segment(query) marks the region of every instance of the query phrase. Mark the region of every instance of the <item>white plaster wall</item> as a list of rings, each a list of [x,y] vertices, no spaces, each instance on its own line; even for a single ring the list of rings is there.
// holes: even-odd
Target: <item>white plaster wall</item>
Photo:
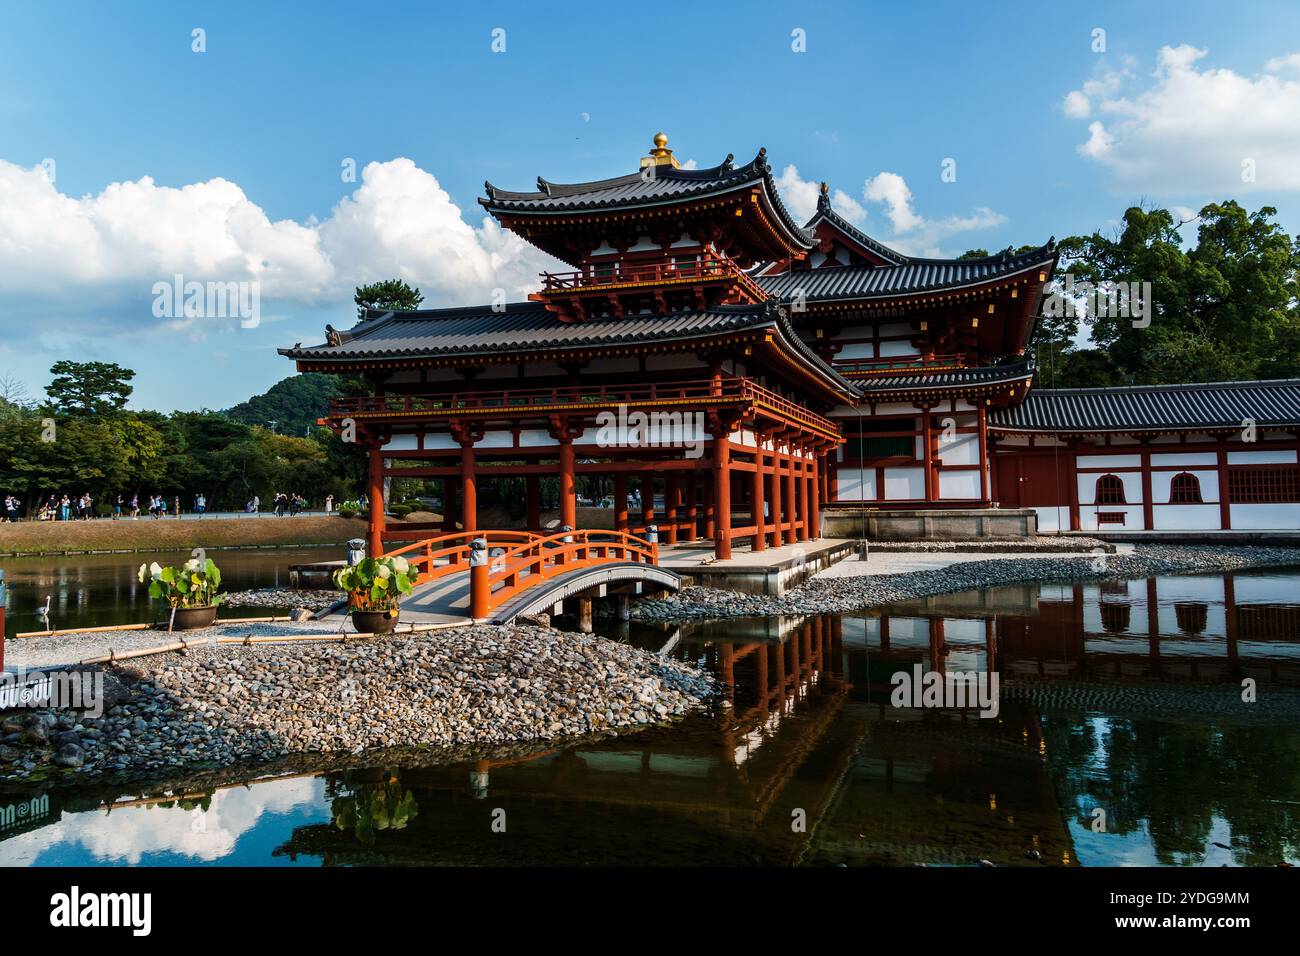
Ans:
[[[980,495],[979,471],[965,471],[953,472],[939,471],[939,497],[946,499],[978,499]]]
[[[920,354],[908,341],[898,340],[880,342],[880,357],[913,356]]]
[[[876,492],[875,469],[864,469],[861,473],[856,469],[842,470],[837,473],[837,500],[846,501],[874,500],[877,496]]]
[[[979,446],[978,435],[974,433],[955,433],[950,440],[945,440],[942,430],[940,430],[938,440],[938,454],[943,464],[950,465],[975,465],[979,463]]]
[[[912,468],[885,468],[885,479],[884,498],[890,500],[925,499],[924,482],[924,469],[920,467]]]
[[[1277,503],[1275,504],[1233,504],[1230,507],[1232,530],[1300,530],[1300,504]]]
[[[1215,503],[1196,505],[1168,505],[1154,504],[1153,509],[1153,521],[1156,530],[1194,530],[1219,529],[1221,522],[1219,505]],[[1157,494],[1156,501],[1161,499]]]
[[[391,437],[382,447],[384,451],[399,451],[414,450],[418,449],[418,440],[416,435],[412,434],[399,434]]]
[[[1295,451],[1287,450],[1278,450],[1276,451],[1232,451],[1228,453],[1228,464],[1295,464],[1297,460]]]
[[[1141,466],[1141,455],[1079,455],[1077,461],[1078,468],[1101,468],[1105,469],[1124,468],[1136,468]]]

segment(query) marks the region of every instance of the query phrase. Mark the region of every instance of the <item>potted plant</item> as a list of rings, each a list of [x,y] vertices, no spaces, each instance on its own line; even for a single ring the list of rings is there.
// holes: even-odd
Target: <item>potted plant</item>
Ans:
[[[220,570],[212,560],[194,558],[179,567],[164,567],[155,562],[149,565],[141,564],[138,574],[141,583],[148,582],[150,598],[165,599],[173,610],[171,625],[173,629],[185,630],[210,626],[215,622],[221,597],[217,592],[221,582]]]
[[[352,623],[359,633],[388,633],[394,629],[398,621],[400,598],[411,593],[420,573],[403,558],[397,557],[364,558],[357,565],[337,569],[333,575],[334,585],[347,593]]]

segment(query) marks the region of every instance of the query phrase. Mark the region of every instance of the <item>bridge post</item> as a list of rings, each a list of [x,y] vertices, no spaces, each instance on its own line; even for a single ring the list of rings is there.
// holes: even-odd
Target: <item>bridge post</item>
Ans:
[[[484,538],[476,538],[471,542],[470,561],[470,613],[472,618],[476,620],[486,619],[489,612],[490,593],[489,584],[489,567],[487,543]]]
[[[593,600],[589,597],[579,597],[576,601],[578,614],[577,615],[578,631],[585,634],[592,634],[594,629],[593,620]]]

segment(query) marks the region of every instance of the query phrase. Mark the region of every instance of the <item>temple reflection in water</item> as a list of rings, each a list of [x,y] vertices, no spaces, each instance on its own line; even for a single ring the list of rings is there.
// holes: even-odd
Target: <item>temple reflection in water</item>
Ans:
[[[335,825],[299,827],[277,855],[322,857],[325,863],[676,864],[1071,864],[1082,862],[1275,863],[1297,856],[1300,751],[1293,721],[1284,734],[1260,730],[1206,703],[1211,683],[1250,677],[1292,699],[1300,668],[1296,605],[1277,600],[1296,578],[1243,574],[1097,584],[1010,587],[894,605],[888,614],[732,621],[633,634],[633,639],[714,669],[727,689],[719,714],[667,728],[502,762],[331,775],[328,786],[336,802]],[[903,710],[890,705],[891,676],[916,664],[927,670],[998,671],[1005,689],[999,717],[982,720],[974,710]],[[1066,691],[1081,681],[1107,687],[1144,686],[1155,707],[1178,716],[1177,725],[1108,708],[1104,694],[1081,711]],[[409,810],[400,829],[386,824],[357,834],[357,801]],[[1233,753],[1233,772],[1218,771],[1225,748]],[[1094,828],[1097,807],[1110,821],[1103,832]]]

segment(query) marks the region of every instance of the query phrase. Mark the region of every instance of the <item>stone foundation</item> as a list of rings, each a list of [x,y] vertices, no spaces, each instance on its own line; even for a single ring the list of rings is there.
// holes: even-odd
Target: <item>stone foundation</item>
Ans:
[[[1024,540],[1037,536],[1037,512],[1033,509],[909,509],[837,508],[823,510],[823,532],[827,537],[862,538],[865,520],[865,536],[870,541],[960,541],[997,539]]]

